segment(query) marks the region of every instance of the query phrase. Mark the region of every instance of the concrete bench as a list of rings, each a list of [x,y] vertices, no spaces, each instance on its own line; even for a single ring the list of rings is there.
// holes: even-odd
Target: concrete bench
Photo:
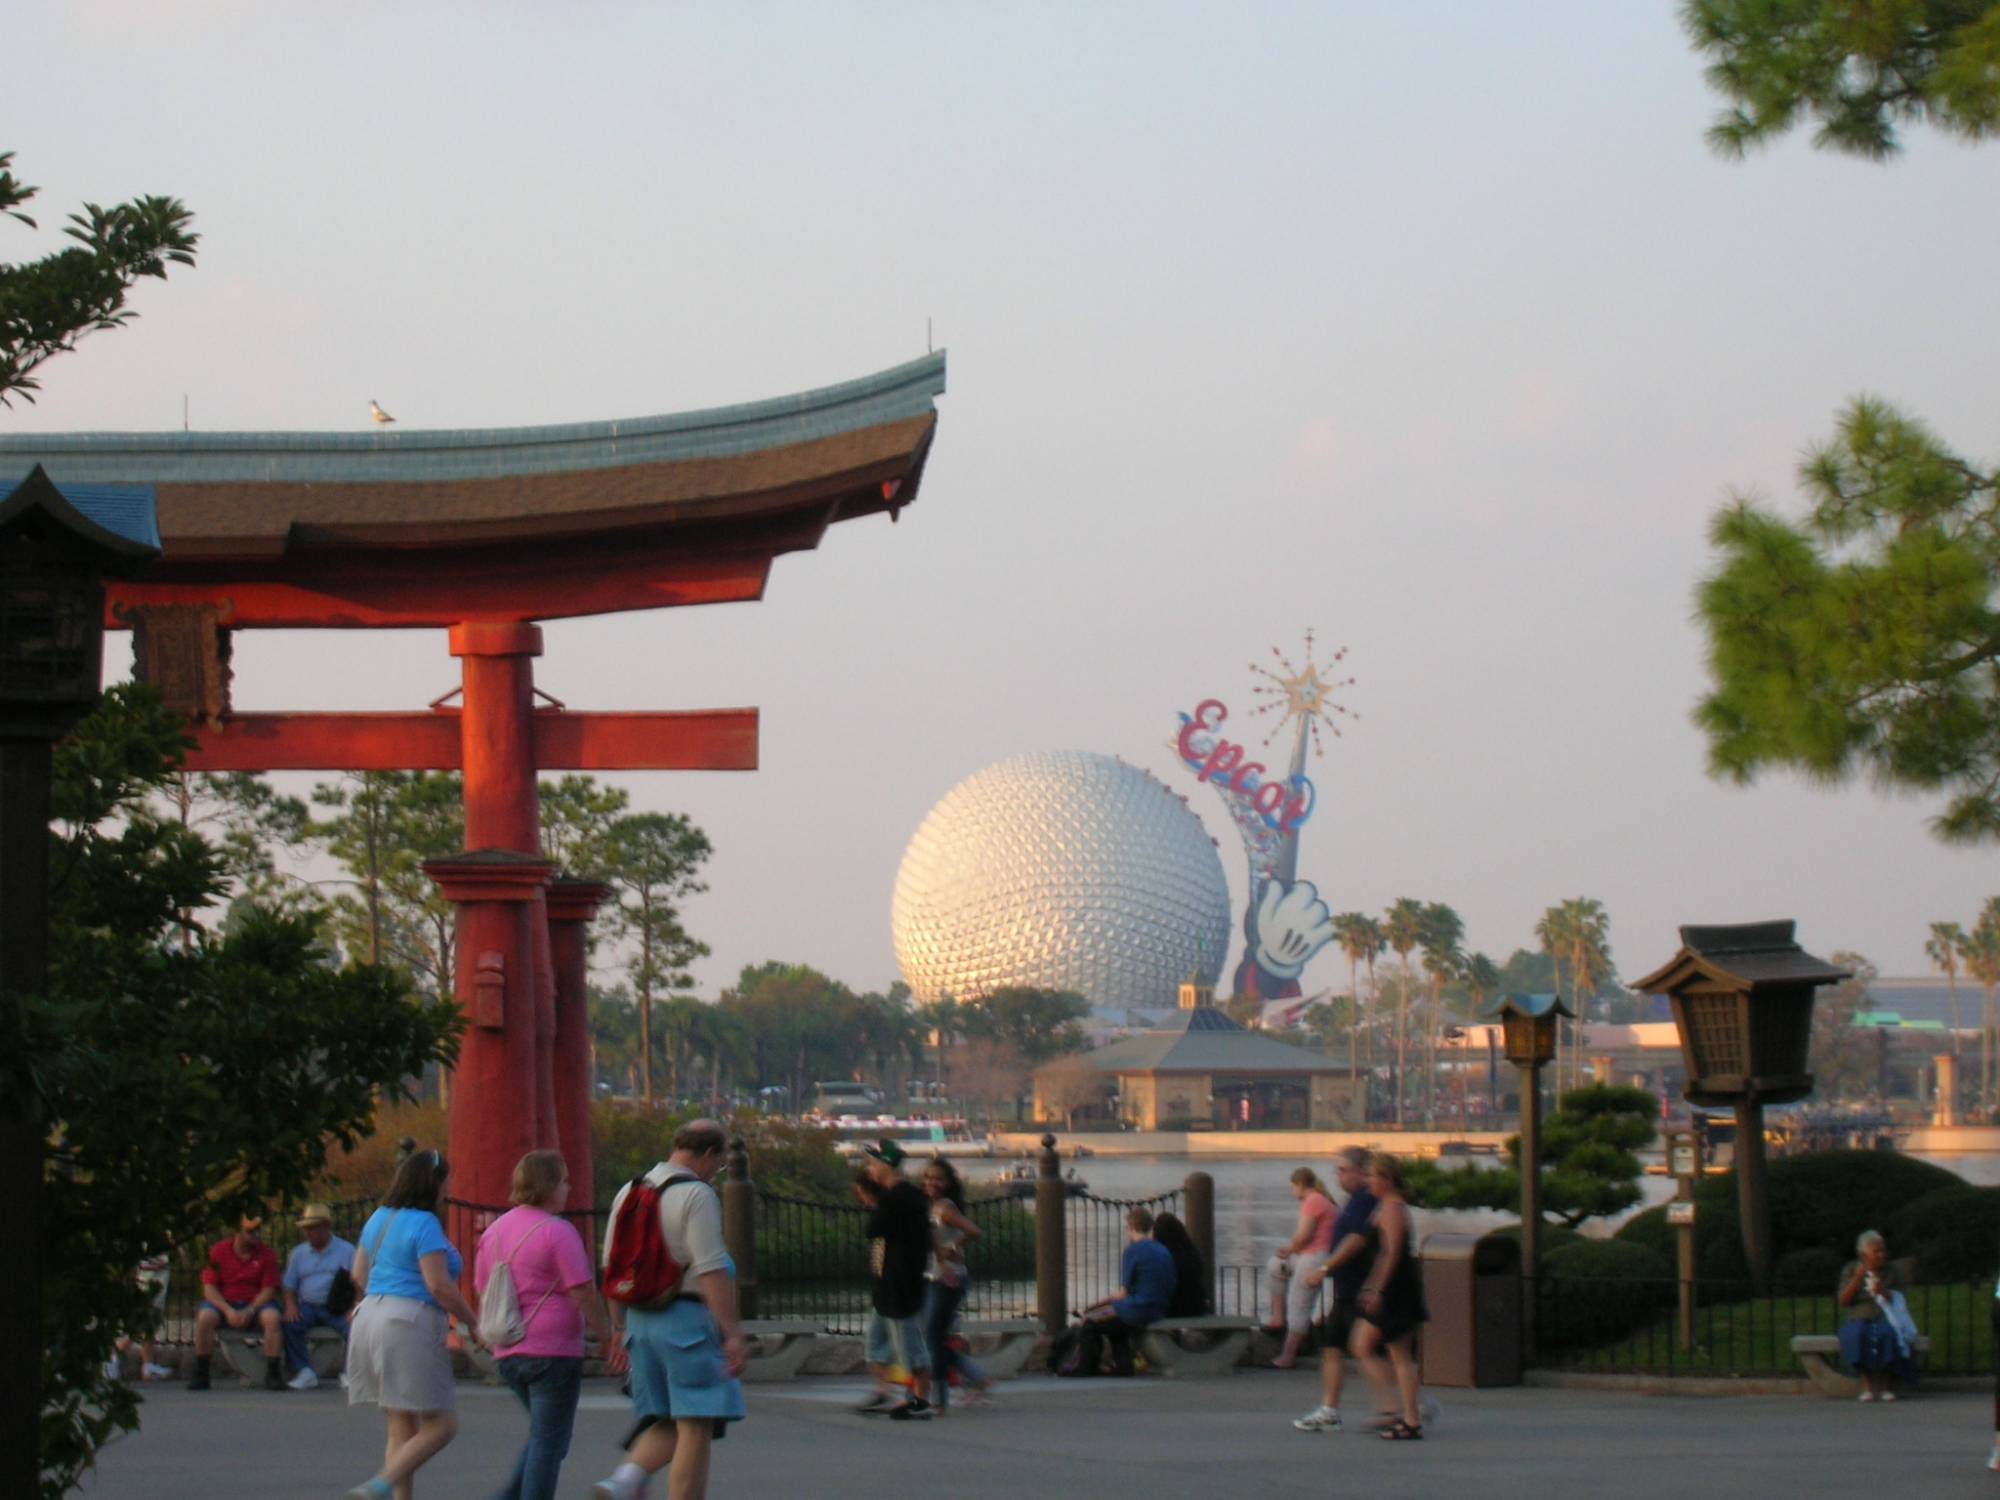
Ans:
[[[803,1319],[748,1319],[740,1324],[751,1349],[740,1379],[746,1382],[774,1382],[791,1380],[799,1373],[824,1327],[821,1321]]]
[[[959,1331],[966,1339],[975,1359],[991,1379],[1017,1379],[1036,1346],[1042,1331],[1039,1319],[964,1320],[959,1325]]]
[[[218,1350],[231,1370],[247,1384],[260,1385],[265,1375],[265,1360],[261,1330],[251,1331],[225,1328],[218,1329]],[[335,1378],[344,1366],[346,1340],[332,1328],[317,1326],[307,1332],[308,1358],[316,1375],[323,1381]]]
[[[1150,1365],[1164,1375],[1176,1378],[1211,1378],[1229,1373],[1246,1359],[1258,1326],[1254,1318],[1209,1316],[1160,1319],[1144,1328],[1139,1347]]]
[[[1842,1399],[1856,1399],[1861,1389],[1861,1383],[1857,1377],[1844,1373],[1829,1363],[1829,1356],[1839,1356],[1839,1338],[1835,1335],[1798,1335],[1790,1340],[1790,1350],[1799,1360],[1807,1376],[1821,1394]],[[1920,1334],[1914,1342],[1915,1353],[1920,1354],[1928,1352],[1930,1345],[1929,1337]]]

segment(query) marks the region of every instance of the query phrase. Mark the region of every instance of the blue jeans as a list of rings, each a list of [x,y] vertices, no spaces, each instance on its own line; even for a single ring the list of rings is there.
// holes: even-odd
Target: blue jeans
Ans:
[[[529,1434],[509,1482],[496,1492],[495,1500],[553,1500],[560,1469],[569,1449],[579,1396],[582,1361],[580,1357],[514,1356],[497,1360],[499,1375],[529,1413]]]
[[[286,1367],[293,1374],[310,1366],[307,1333],[312,1327],[321,1326],[332,1328],[345,1340],[349,1335],[349,1319],[331,1314],[321,1305],[302,1301],[298,1304],[300,1317],[297,1322],[285,1321],[281,1327]]]
[[[986,1385],[984,1373],[971,1359],[951,1348],[949,1337],[965,1294],[964,1286],[952,1287],[934,1279],[927,1282],[923,1316],[925,1339],[930,1352],[932,1369],[931,1402],[942,1410],[949,1405],[949,1377],[954,1364],[969,1388]]]

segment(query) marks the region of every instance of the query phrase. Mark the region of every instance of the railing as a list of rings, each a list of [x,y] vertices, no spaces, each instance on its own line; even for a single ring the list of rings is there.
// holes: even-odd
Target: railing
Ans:
[[[1595,1373],[1700,1376],[1796,1376],[1802,1372],[1789,1344],[1798,1335],[1836,1335],[1846,1315],[1823,1284],[1776,1288],[1759,1297],[1747,1283],[1698,1281],[1691,1329],[1683,1329],[1678,1303],[1679,1284],[1673,1280],[1543,1279],[1538,1283],[1536,1363],[1539,1367]],[[1904,1292],[1913,1320],[1931,1345],[1919,1362],[1922,1372],[1940,1375],[1986,1375],[1994,1370],[1990,1284],[1913,1286]]]
[[[1176,1189],[1150,1197],[1131,1199],[1106,1198],[1085,1192],[1070,1195],[1065,1205],[1068,1257],[1068,1290],[1071,1309],[1079,1309],[1110,1295],[1120,1284],[1120,1260],[1129,1241],[1125,1215],[1134,1208],[1143,1208],[1154,1214],[1183,1212],[1184,1189]]]
[[[170,1257],[168,1292],[161,1324],[154,1334],[155,1342],[171,1345],[192,1344],[195,1315],[205,1300],[201,1278],[211,1247],[230,1232],[221,1228],[201,1242],[182,1247]],[[328,1204],[335,1235],[356,1242],[360,1229],[377,1205],[374,1200],[353,1199]],[[295,1222],[274,1214],[266,1219],[265,1236],[277,1255],[281,1270],[292,1249],[303,1237]]]

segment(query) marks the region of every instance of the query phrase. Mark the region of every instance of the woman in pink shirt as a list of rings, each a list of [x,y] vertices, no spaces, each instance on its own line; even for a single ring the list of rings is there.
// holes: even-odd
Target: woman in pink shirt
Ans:
[[[486,1228],[478,1247],[474,1286],[483,1297],[497,1265],[508,1264],[525,1330],[519,1342],[495,1347],[499,1373],[529,1413],[529,1435],[508,1484],[498,1491],[496,1500],[553,1500],[560,1468],[569,1448],[580,1388],[586,1322],[604,1353],[608,1370],[620,1372],[625,1352],[613,1338],[596,1288],[593,1262],[576,1228],[556,1214],[568,1195],[568,1176],[563,1157],[552,1150],[525,1154],[515,1168],[510,1199],[516,1206]]]
[[[1291,1369],[1311,1327],[1318,1286],[1293,1273],[1296,1267],[1314,1265],[1330,1254],[1338,1210],[1324,1184],[1310,1167],[1297,1168],[1291,1175],[1290,1182],[1301,1209],[1293,1237],[1266,1265],[1272,1288],[1271,1324],[1274,1330],[1281,1320],[1286,1334],[1282,1352],[1273,1363],[1276,1368]]]

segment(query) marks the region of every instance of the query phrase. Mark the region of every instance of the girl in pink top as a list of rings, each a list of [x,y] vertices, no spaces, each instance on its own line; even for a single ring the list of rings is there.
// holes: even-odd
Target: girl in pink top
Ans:
[[[508,1263],[524,1325],[522,1340],[495,1348],[499,1373],[530,1415],[528,1437],[509,1483],[498,1492],[499,1500],[553,1500],[561,1466],[569,1447],[580,1390],[586,1322],[604,1353],[608,1370],[619,1373],[625,1353],[612,1336],[596,1289],[593,1262],[576,1228],[556,1213],[569,1193],[567,1168],[559,1152],[538,1150],[523,1157],[515,1169],[511,1197],[516,1206],[491,1224],[480,1239],[474,1285],[483,1297],[498,1264]]]
[[[1293,1237],[1266,1264],[1272,1290],[1270,1325],[1274,1330],[1282,1324],[1286,1335],[1283,1350],[1273,1363],[1276,1368],[1291,1369],[1310,1329],[1318,1288],[1293,1273],[1296,1266],[1316,1264],[1330,1254],[1338,1210],[1324,1184],[1311,1168],[1300,1167],[1291,1174],[1291,1186],[1301,1208]]]

